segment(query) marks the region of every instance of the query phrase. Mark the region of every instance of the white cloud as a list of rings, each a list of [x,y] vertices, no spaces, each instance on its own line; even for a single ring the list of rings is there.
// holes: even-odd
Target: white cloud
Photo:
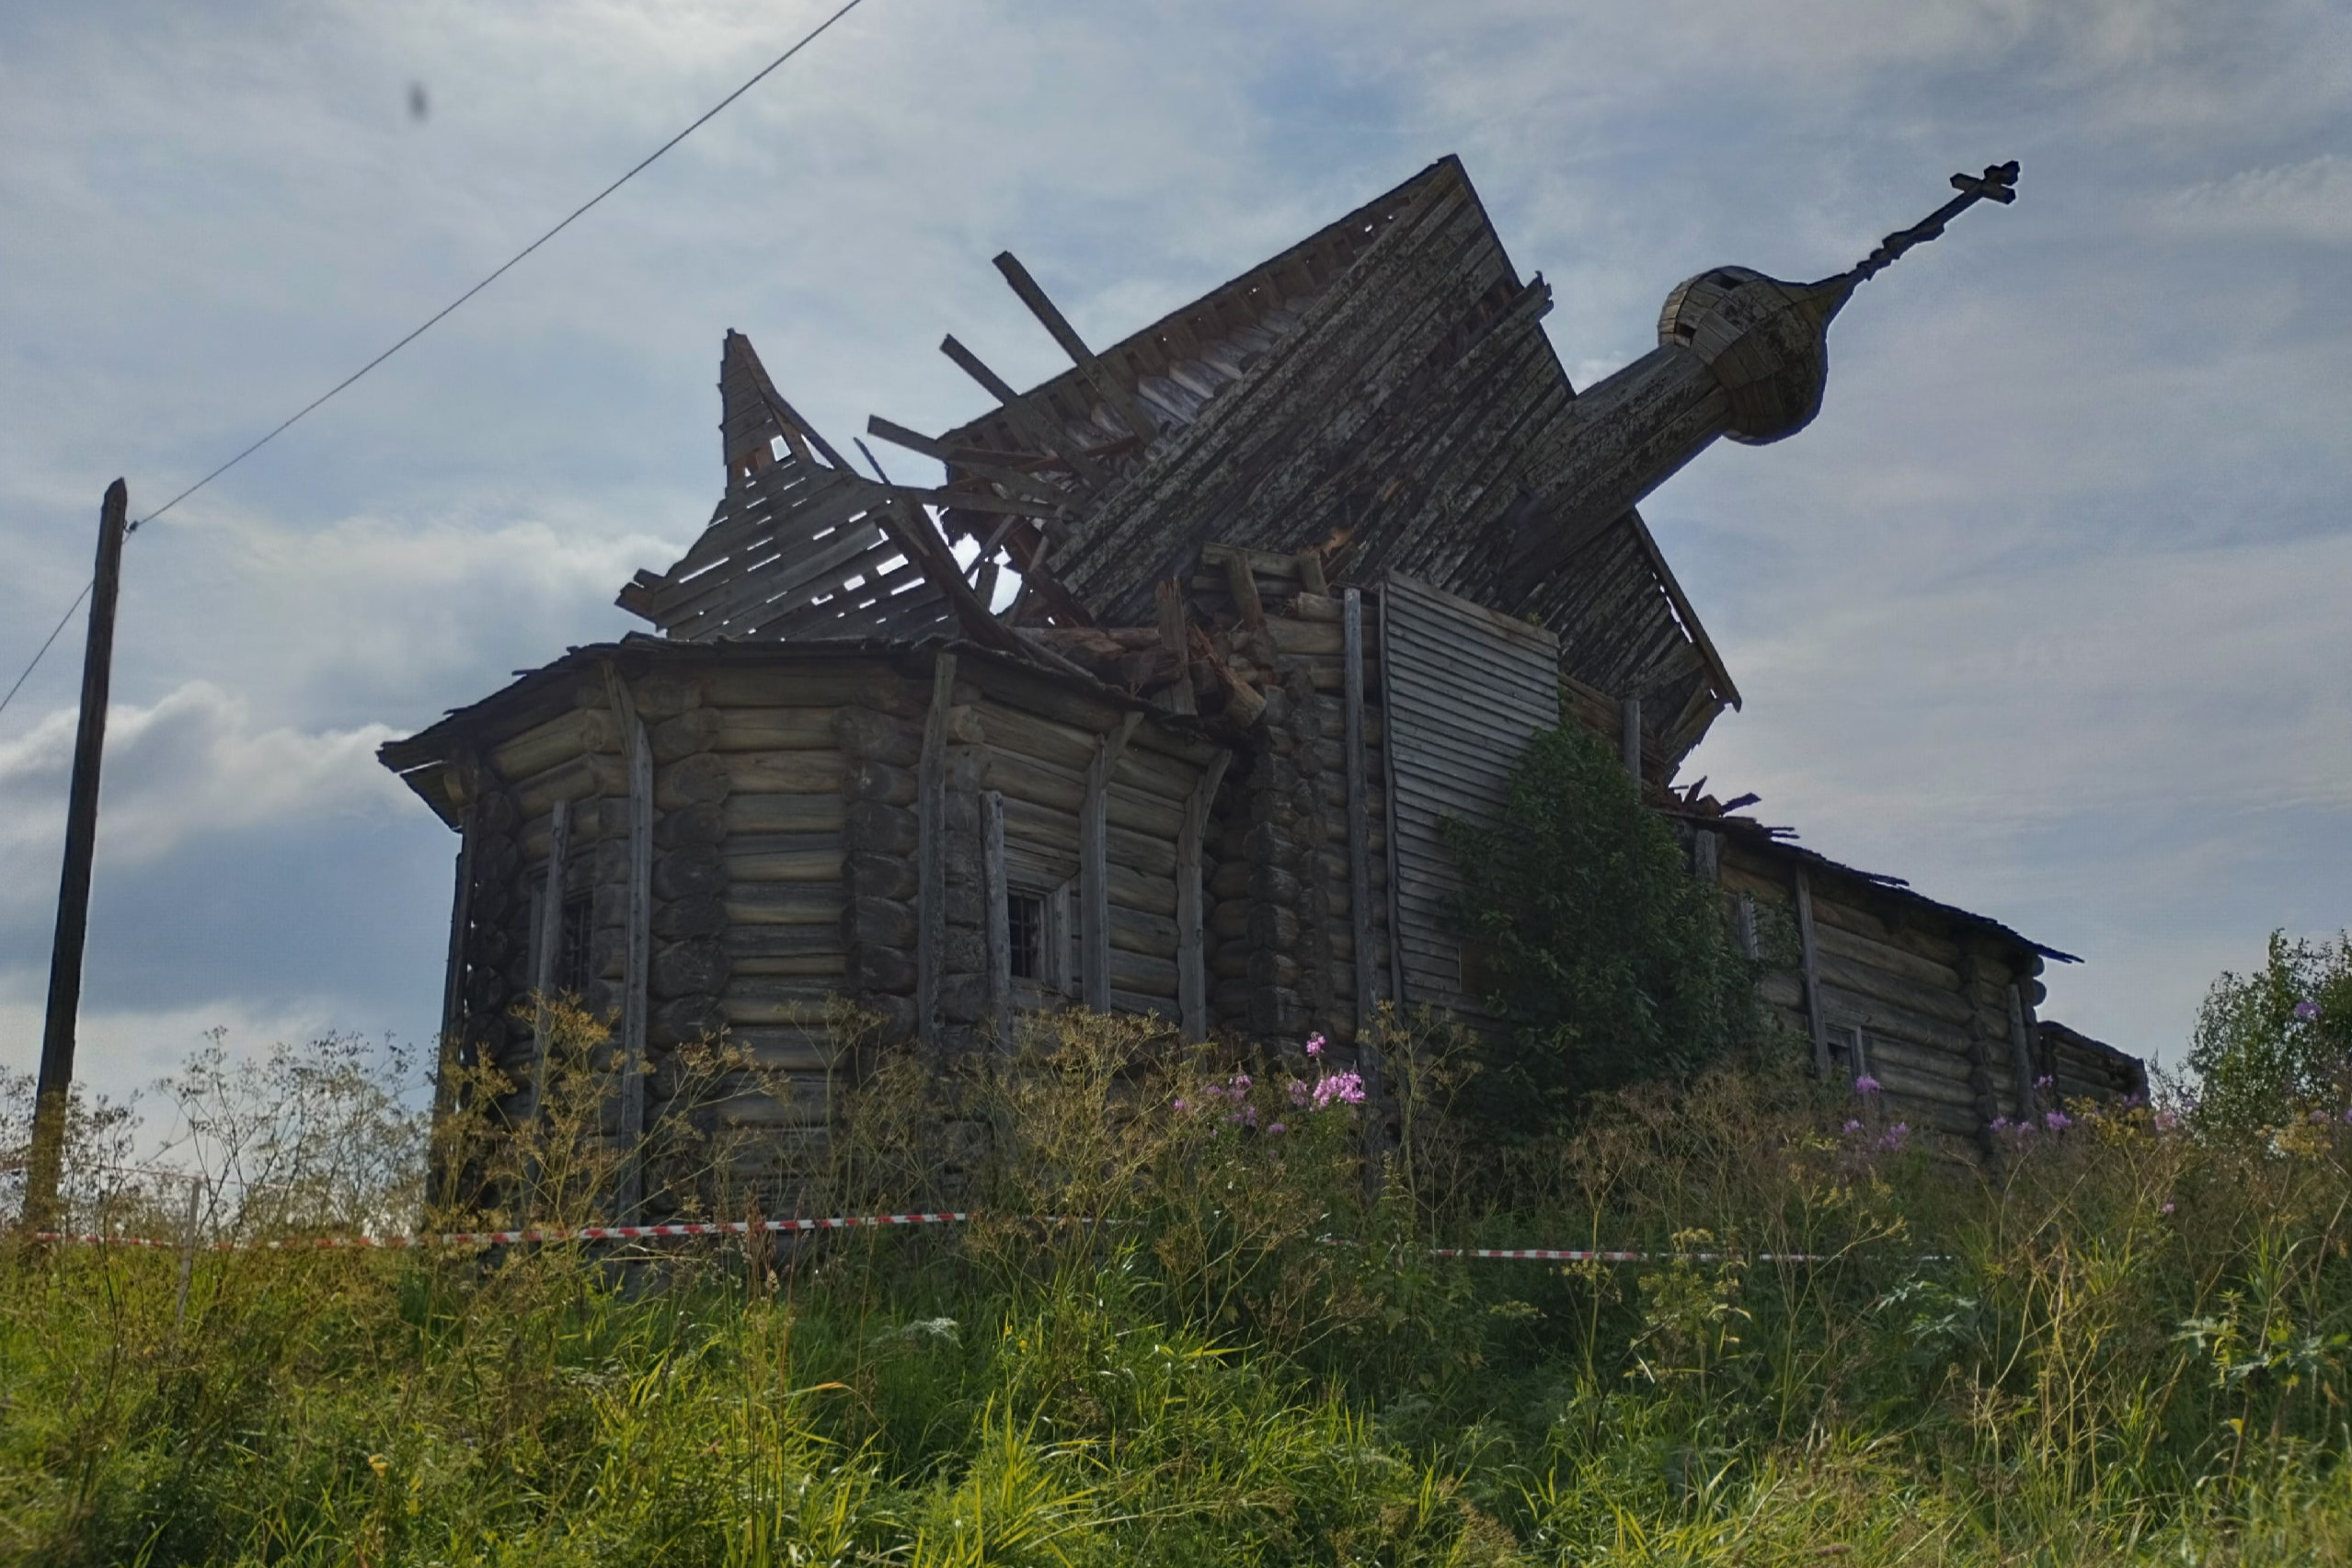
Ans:
[[[2163,224],[2187,234],[2241,238],[2286,238],[2337,245],[2352,242],[2352,157],[2328,152],[2300,162],[2243,170],[2222,178],[2204,181],[2162,198],[2155,210]]]
[[[373,754],[394,732],[384,725],[316,732],[254,726],[248,703],[201,680],[182,685],[149,706],[110,706],[102,781],[99,854],[111,869],[151,864],[199,836],[394,808],[406,794]],[[0,853],[27,866],[54,856],[63,834],[64,785],[70,774],[77,716],[61,709],[0,748]],[[28,905],[46,898],[53,886],[35,877],[12,878],[1,898]]]

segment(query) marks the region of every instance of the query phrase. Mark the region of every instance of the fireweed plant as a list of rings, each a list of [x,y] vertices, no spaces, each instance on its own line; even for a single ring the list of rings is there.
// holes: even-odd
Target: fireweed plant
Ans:
[[[417,1213],[432,1227],[590,1218],[632,1189],[655,1217],[969,1209],[969,1225],[791,1238],[378,1253],[240,1250],[195,1253],[183,1309],[175,1253],[8,1243],[0,1260],[0,1563],[810,1564],[2326,1563],[2352,1561],[2346,1356],[2352,1354],[2352,1124],[2341,1099],[2228,1136],[2183,1107],[2065,1105],[1971,1162],[1906,1130],[1865,1087],[1834,1105],[1767,1060],[1598,1094],[1565,1137],[1497,1141],[1463,1114],[1475,1047],[1428,1018],[1379,1017],[1386,1096],[1373,1101],[1344,1051],[1321,1039],[1270,1053],[1183,1047],[1151,1022],[1073,1013],[1021,1019],[1000,1049],[949,1062],[876,1047],[866,1020],[835,1017],[845,1068],[828,1119],[718,1041],[664,1066],[659,1102],[679,1126],[636,1160],[610,1146],[607,1023],[556,1004],[547,1080],[534,1109],[494,1074],[468,1075],[430,1141],[396,1062],[327,1043],[247,1082],[226,1069],[180,1075],[194,1119],[236,1140],[247,1183],[219,1183],[207,1237],[291,1240]],[[77,1122],[76,1224],[170,1237],[185,1214],[175,1189],[125,1186],[120,1126],[96,1109]],[[1441,1259],[1433,1244],[1629,1248],[1646,1263],[1563,1265]],[[0,1143],[22,1137],[27,1085],[0,1082]],[[1362,1166],[1370,1116],[1389,1130],[1378,1182]]]

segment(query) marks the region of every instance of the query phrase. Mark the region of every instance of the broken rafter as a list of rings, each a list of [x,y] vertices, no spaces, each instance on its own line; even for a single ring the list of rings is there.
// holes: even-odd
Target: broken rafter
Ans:
[[[969,455],[882,418],[871,416],[866,429],[869,434],[961,471],[963,476],[998,485],[1013,495],[1035,500],[1059,510],[1069,498],[1050,485],[1019,470],[983,461],[973,461]]]
[[[998,400],[1022,434],[1071,471],[1084,486],[1099,486],[1107,477],[1101,468],[1052,427],[1051,423],[957,338],[950,334],[944,338],[939,349]]]
[[[1138,440],[1147,443],[1159,429],[1132,394],[1092,351],[1023,266],[1008,250],[994,258],[994,264],[1018,296],[1068,355],[1091,386]]]

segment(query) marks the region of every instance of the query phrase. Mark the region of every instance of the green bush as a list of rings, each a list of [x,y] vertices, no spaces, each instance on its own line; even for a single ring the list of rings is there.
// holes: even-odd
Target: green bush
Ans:
[[[1751,968],[1732,948],[1718,893],[1696,881],[1670,829],[1642,805],[1621,763],[1601,742],[1571,721],[1537,735],[1513,772],[1505,811],[1493,823],[1450,822],[1449,836],[1465,884],[1456,921],[1485,972],[1484,1001],[1506,1030],[1490,1047],[1474,1103],[1495,1126],[1520,1139],[1566,1129],[1587,1094],[1646,1079],[1681,1080],[1762,1037]]]
[[[1015,1049],[946,1078],[895,1061],[851,1093],[835,1138],[790,1169],[809,1214],[967,1207],[970,1226],[826,1233],[765,1249],[731,1241],[376,1252],[252,1249],[197,1253],[183,1314],[172,1251],[21,1247],[0,1253],[0,1563],[80,1564],[977,1564],[1421,1568],[1569,1564],[2218,1564],[2352,1562],[2352,1130],[2338,1118],[2256,1143],[2202,1137],[2162,1112],[2082,1107],[1979,1168],[1820,1118],[1799,1075],[1737,1065],[1594,1095],[1572,1137],[1502,1149],[1447,1118],[1441,1045],[1394,1016],[1381,1022],[1415,1135],[1372,1198],[1355,1162],[1361,1132],[1336,1070],[1184,1047],[1142,1022],[1074,1013],[1024,1022]],[[377,1214],[425,1165],[413,1143],[404,1160],[314,1160],[318,1201],[223,1202],[219,1234],[301,1240],[314,1222]],[[507,1220],[561,1213],[611,1176],[599,1119],[550,1114],[526,1153],[538,1188],[467,1154]],[[332,1149],[338,1128],[375,1127],[384,1097],[329,1049],[289,1126],[245,1127],[255,1149]],[[647,1186],[725,1211],[781,1174],[714,1140],[699,1172],[680,1145]],[[1431,1245],[1637,1249],[1635,1263],[1453,1259]],[[512,1105],[486,1086],[448,1136],[462,1144]]]
[[[2201,1127],[2221,1137],[2250,1138],[2305,1118],[2313,1111],[2341,1113],[2352,1086],[2352,933],[2330,942],[2289,941],[2280,931],[2272,933],[2262,969],[2244,976],[2226,971],[2214,981],[2202,1005],[2187,1062],[2198,1083],[2197,1119]]]

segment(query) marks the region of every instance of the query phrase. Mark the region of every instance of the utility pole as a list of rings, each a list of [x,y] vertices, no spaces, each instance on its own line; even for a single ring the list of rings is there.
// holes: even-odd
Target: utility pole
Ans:
[[[121,553],[127,532],[127,486],[119,477],[104,496],[88,624],[78,729],[70,787],[68,817],[22,1226],[29,1233],[54,1229],[75,1056]]]

